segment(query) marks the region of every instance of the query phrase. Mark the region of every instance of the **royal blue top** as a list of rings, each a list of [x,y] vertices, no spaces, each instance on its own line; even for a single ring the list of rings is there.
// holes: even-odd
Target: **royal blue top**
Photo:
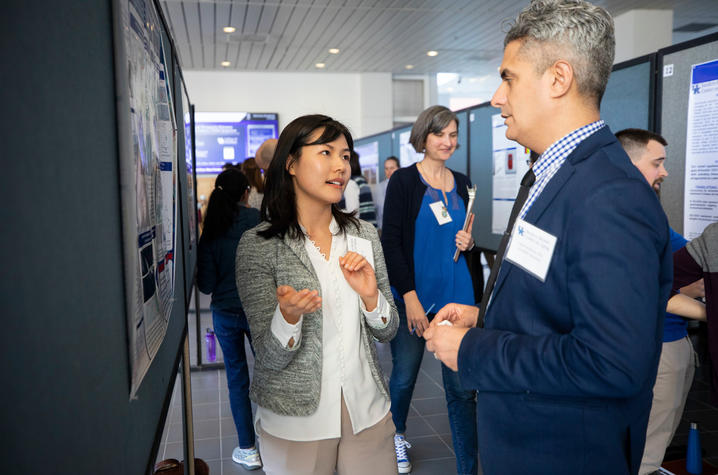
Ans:
[[[440,226],[430,206],[431,202],[444,201],[441,190],[427,186],[415,224],[414,249],[415,282],[417,295],[425,311],[435,313],[445,305],[452,302],[470,305],[474,305],[473,283],[464,257],[461,253],[457,262],[452,261],[456,250],[455,237],[457,232],[462,229],[466,214],[464,200],[456,193],[456,184],[451,191],[446,193],[448,204],[448,211],[452,221]],[[421,177],[423,183],[428,185]]]
[[[687,320],[677,315],[666,312],[666,315],[664,323],[663,342],[670,342],[675,341],[687,336]],[[674,253],[684,247],[688,242],[684,237],[677,233],[671,228],[669,228],[671,249]]]

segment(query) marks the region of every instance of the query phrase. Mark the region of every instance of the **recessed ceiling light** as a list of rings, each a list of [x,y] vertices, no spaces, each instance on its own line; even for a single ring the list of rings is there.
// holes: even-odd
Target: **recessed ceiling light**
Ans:
[[[337,48],[331,48],[327,51],[330,53],[333,54],[337,54],[341,51]]]
[[[437,56],[438,54],[438,52],[434,50],[429,50],[431,51],[427,51],[427,55],[431,57]]]
[[[452,87],[448,87],[447,90],[449,92],[453,92],[453,88]]]
[[[325,63],[317,63],[316,62],[315,67],[321,69],[326,67]]]
[[[414,65],[408,64],[405,67],[405,69],[410,70],[414,68]]]
[[[223,28],[223,31],[227,33],[232,33],[236,31],[236,28],[234,27],[228,26]]]
[[[230,61],[229,61],[226,60],[221,62],[221,66],[226,67],[227,67],[231,65]]]

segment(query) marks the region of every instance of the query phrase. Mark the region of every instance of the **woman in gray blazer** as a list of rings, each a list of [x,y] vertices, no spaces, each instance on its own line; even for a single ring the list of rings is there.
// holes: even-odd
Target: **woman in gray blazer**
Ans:
[[[398,315],[391,294],[381,245],[374,227],[337,208],[350,175],[349,158],[354,142],[344,125],[324,115],[308,115],[294,120],[283,130],[267,174],[261,212],[264,222],[243,235],[237,251],[236,264],[237,287],[248,319],[256,353],[250,396],[258,405],[255,421],[266,474],[332,474],[397,473],[393,444],[394,425],[391,419],[388,391],[377,358],[374,340],[389,342],[398,328]]]

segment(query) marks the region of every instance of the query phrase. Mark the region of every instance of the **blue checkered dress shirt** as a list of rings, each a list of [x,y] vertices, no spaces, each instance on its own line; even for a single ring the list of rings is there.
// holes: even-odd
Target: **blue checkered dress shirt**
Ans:
[[[528,211],[551,179],[561,167],[567,158],[581,142],[606,125],[602,119],[575,130],[551,145],[538,159],[533,166],[533,170],[536,176],[535,184],[531,187],[527,200],[521,210],[519,218],[524,219]]]

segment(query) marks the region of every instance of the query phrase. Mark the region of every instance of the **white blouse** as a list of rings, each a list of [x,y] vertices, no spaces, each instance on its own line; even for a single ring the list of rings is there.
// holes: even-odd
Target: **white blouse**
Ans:
[[[309,441],[341,437],[341,399],[343,395],[350,417],[354,434],[374,425],[389,413],[390,403],[380,392],[371,373],[369,359],[361,337],[360,318],[366,318],[368,324],[375,328],[383,328],[390,319],[390,306],[380,291],[375,311],[367,312],[359,296],[347,283],[339,266],[339,257],[347,253],[347,236],[341,232],[333,219],[330,228],[333,235],[329,259],[325,258],[311,240],[305,238],[305,247],[320,283],[322,299],[323,330],[323,343],[320,399],[316,413],[309,416],[286,416],[277,414],[266,408],[258,407],[254,422],[261,421],[261,429],[276,437],[296,441]],[[303,317],[294,325],[286,323],[277,305],[271,326],[274,335],[287,346],[290,339],[294,338],[295,346],[300,344]]]

